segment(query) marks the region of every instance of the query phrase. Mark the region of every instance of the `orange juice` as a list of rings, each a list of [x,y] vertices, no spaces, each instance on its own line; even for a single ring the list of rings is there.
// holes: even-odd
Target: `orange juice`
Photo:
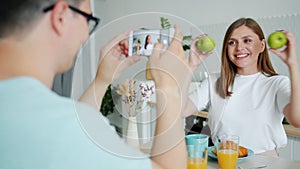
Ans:
[[[238,156],[238,152],[234,150],[226,149],[222,150],[219,150],[217,153],[218,159],[218,163],[221,169],[235,169],[236,167]]]
[[[205,159],[197,158],[188,158],[188,169],[206,169],[207,167],[207,161]]]

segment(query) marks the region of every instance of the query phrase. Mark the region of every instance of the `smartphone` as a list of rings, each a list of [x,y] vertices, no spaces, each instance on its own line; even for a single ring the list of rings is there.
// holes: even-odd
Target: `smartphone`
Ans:
[[[130,56],[138,54],[138,55],[145,56],[150,56],[152,53],[153,48],[155,43],[160,42],[164,43],[164,49],[162,50],[166,50],[171,41],[174,36],[174,32],[175,32],[174,28],[170,28],[166,29],[152,29],[146,30],[144,29],[131,31],[129,38],[129,48],[128,55]]]

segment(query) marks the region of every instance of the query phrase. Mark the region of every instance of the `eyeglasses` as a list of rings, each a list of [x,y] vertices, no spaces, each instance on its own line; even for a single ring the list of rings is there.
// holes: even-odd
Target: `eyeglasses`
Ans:
[[[89,35],[91,35],[96,29],[100,21],[100,19],[96,17],[95,17],[91,14],[89,14],[80,10],[79,9],[74,7],[70,5],[68,5],[69,8],[75,12],[79,13],[80,14],[86,18],[87,20],[87,21],[89,28]],[[55,5],[55,4],[52,5],[43,9],[44,14],[45,13],[53,9]]]

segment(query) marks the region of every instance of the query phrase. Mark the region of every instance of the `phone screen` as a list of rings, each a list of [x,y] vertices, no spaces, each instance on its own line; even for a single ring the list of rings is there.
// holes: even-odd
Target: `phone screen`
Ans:
[[[142,30],[138,30],[132,31],[129,37],[129,53],[128,51],[129,56],[136,55],[146,56],[150,56],[152,53],[153,48],[155,43],[162,42],[164,45],[164,50],[166,50],[168,46],[174,35],[174,30],[175,29],[171,28],[170,29]]]

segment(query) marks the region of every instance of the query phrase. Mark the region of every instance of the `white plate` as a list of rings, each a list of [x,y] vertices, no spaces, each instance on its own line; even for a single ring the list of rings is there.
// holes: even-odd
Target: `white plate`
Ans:
[[[211,151],[213,150],[211,149],[215,148],[215,146],[211,146],[209,147],[208,148],[208,156],[214,159],[217,159],[217,155]],[[254,153],[251,149],[247,149],[248,151],[248,156],[244,157],[241,157],[237,159],[239,160],[243,160],[249,157],[254,155]]]

